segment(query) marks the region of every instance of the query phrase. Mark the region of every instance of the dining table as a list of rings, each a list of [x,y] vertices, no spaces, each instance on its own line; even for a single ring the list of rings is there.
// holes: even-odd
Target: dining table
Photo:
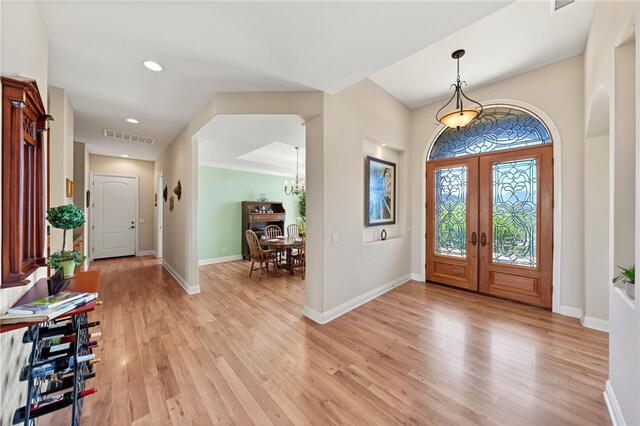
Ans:
[[[291,256],[293,249],[301,247],[303,241],[301,237],[288,236],[273,239],[269,239],[261,240],[260,243],[266,246],[270,249],[277,251],[286,251],[286,258],[285,262],[282,266],[286,269],[291,272]]]

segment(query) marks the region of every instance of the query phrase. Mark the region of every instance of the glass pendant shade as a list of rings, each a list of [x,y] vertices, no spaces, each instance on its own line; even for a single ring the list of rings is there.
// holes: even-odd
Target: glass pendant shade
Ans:
[[[457,128],[466,126],[470,122],[477,117],[479,113],[476,109],[469,108],[465,108],[461,110],[457,109],[447,113],[440,117],[439,121],[451,128]]]
[[[456,60],[457,71],[456,82],[450,86],[455,89],[451,98],[436,112],[436,120],[450,128],[458,129],[465,126],[477,117],[483,112],[483,108],[480,103],[468,97],[461,87],[467,83],[460,80],[459,64],[459,60],[466,52],[462,49],[452,52],[452,58]],[[477,105],[477,108],[467,107],[463,106],[465,102]],[[439,115],[444,111],[455,106],[455,108],[444,114]]]

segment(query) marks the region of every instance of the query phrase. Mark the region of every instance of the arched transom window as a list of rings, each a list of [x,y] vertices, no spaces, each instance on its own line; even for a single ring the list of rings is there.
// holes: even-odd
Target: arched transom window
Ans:
[[[447,128],[437,138],[430,152],[429,159],[433,160],[485,153],[508,149],[519,148],[543,144],[547,144],[552,142],[549,131],[540,119],[533,114],[521,108],[501,105],[484,107],[484,113],[468,125],[459,129]]]

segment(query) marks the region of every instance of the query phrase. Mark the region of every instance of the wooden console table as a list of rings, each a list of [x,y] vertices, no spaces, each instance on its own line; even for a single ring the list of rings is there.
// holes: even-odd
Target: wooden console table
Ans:
[[[70,279],[64,290],[92,293],[98,292],[99,282],[99,271],[87,271],[85,272],[77,272],[74,277]],[[20,305],[48,296],[47,278],[42,278],[12,306]],[[94,310],[96,301],[93,300],[75,309],[65,313],[55,319],[61,319],[89,312]],[[26,327],[39,324],[39,322],[22,322],[24,323],[9,324],[0,326],[0,333],[2,333]]]

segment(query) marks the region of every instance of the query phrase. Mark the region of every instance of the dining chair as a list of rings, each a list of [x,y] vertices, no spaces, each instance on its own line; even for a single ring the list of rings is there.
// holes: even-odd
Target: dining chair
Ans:
[[[262,273],[264,270],[267,275],[269,271],[269,263],[272,263],[275,271],[275,274],[278,275],[277,259],[276,252],[272,250],[266,250],[261,247],[257,235],[251,230],[245,230],[245,236],[249,247],[251,262],[251,264],[249,277],[251,277],[254,270],[259,270],[259,281],[261,281]],[[253,267],[257,261],[259,267]]]
[[[277,225],[267,225],[264,231],[264,234],[267,239],[275,239],[278,237],[283,235],[282,229]],[[285,255],[285,250],[274,250],[275,253],[277,253],[277,258],[279,263],[283,262]]]
[[[302,270],[302,279],[305,280],[306,264],[305,252],[306,250],[306,236],[303,236],[301,245],[297,253],[293,253],[291,256],[291,270],[290,274],[292,275],[294,274],[294,270],[298,268]]]
[[[299,225],[297,224],[289,224],[287,228],[287,236],[290,237],[298,237],[299,235]]]
[[[275,225],[269,225],[265,227],[264,233],[267,239],[274,239],[279,236],[282,236],[283,234],[282,230],[279,226]]]

